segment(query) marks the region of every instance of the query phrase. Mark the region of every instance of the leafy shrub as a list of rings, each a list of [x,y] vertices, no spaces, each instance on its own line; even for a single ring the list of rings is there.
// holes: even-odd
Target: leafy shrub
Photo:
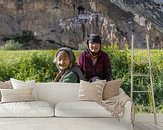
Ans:
[[[3,50],[18,50],[22,49],[22,47],[23,45],[18,42],[16,42],[13,40],[9,40],[4,44],[6,45],[1,46],[0,49]]]
[[[18,61],[17,65],[19,72],[17,73],[15,78],[23,80],[28,80],[33,79],[39,82],[47,82],[53,80],[55,72],[56,72],[55,67],[52,62],[53,61],[52,57],[51,57],[48,55],[34,53],[32,56],[27,59],[23,59],[21,58],[19,62]]]
[[[22,47],[23,46],[28,46],[29,42],[32,41],[36,40],[37,41],[35,38],[34,33],[31,31],[27,30],[23,30],[22,33],[22,35],[18,35],[4,38],[3,40],[6,41],[13,41],[10,43],[15,43],[13,44],[18,43],[20,43],[18,44]],[[9,49],[12,50],[17,50],[15,49]]]
[[[9,63],[7,60],[0,63],[0,80],[5,81],[5,80],[9,80],[11,77],[22,80],[28,80],[33,79],[37,81],[38,82],[48,82],[53,80],[57,71],[55,64],[53,64],[54,51],[43,52],[27,51],[26,54],[23,55],[18,57],[15,57],[15,59],[12,63],[9,59]],[[22,54],[19,51],[20,55]]]
[[[21,40],[22,44],[26,45],[31,41],[35,39],[34,34],[32,31],[24,30],[23,29],[22,36],[19,40]]]
[[[78,50],[82,50],[86,49],[87,46],[86,43],[82,42],[84,43],[79,44],[78,49]]]

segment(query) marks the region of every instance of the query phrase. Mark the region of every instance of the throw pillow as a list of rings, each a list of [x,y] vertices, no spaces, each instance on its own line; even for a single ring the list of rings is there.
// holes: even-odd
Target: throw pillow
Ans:
[[[82,81],[81,79],[80,84],[79,91],[79,95],[78,100],[82,100],[95,101],[101,101],[102,99],[102,95],[103,89],[105,85],[106,81],[102,80],[100,82],[100,80],[95,82],[89,83],[91,82]]]
[[[33,91],[33,93],[32,93],[35,100],[37,100],[37,93],[35,88],[36,84],[34,80],[28,81],[24,81],[26,82],[22,81],[16,79],[10,78],[12,85],[14,89],[21,89],[34,88]]]
[[[119,95],[119,89],[122,82],[121,80],[114,80],[106,82],[103,92],[103,97],[102,95],[104,101],[105,100],[106,100],[112,97]]]
[[[6,81],[4,82],[0,82],[0,89],[12,89],[13,88],[11,82],[12,81]]]
[[[34,88],[35,86],[36,85],[34,80],[23,82],[25,81],[21,81],[16,79],[10,78],[11,82],[12,85],[14,89],[23,89],[30,88]]]
[[[11,82],[12,81],[6,81],[4,82],[0,82],[0,89],[12,89],[13,88]],[[1,91],[0,93],[0,102],[1,100]]]
[[[1,101],[2,103],[9,102],[21,102],[28,101],[32,101],[34,100],[32,96],[32,92],[33,88],[30,88],[26,89],[1,89],[1,93],[2,97]]]

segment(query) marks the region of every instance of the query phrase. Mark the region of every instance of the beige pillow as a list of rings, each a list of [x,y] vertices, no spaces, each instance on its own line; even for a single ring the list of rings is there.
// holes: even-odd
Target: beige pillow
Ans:
[[[105,85],[106,81],[102,80],[100,80],[95,82],[89,83],[91,82],[82,81],[81,79],[80,84],[79,91],[79,95],[78,100],[82,100],[97,101],[101,101],[102,99],[102,95],[103,89]]]
[[[13,88],[11,82],[12,81],[6,81],[4,82],[0,82],[0,89],[12,89]],[[0,102],[1,100],[1,91],[0,93]]]
[[[121,80],[114,80],[106,82],[103,92],[103,97],[102,95],[104,101],[105,100],[106,100],[112,97],[119,95],[119,89],[122,82]]]
[[[34,80],[28,81],[23,82],[25,81],[23,81],[11,78],[10,77],[11,83],[14,89],[20,89],[33,88],[37,85],[36,84]]]
[[[11,82],[12,81],[6,81],[4,82],[0,82],[0,89],[12,89],[13,88]]]
[[[33,91],[33,96],[36,101],[37,99],[37,93],[35,88],[36,86],[35,80],[25,81],[18,80],[16,79],[10,78],[12,86],[13,86],[13,89],[21,89],[34,88]]]
[[[2,103],[7,102],[21,102],[28,101],[32,101],[34,100],[32,96],[32,94],[33,88],[30,88],[26,89],[1,89],[1,93],[2,97],[1,101]]]

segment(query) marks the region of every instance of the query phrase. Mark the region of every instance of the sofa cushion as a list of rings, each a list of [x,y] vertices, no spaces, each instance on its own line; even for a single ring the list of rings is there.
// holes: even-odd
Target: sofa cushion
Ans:
[[[101,101],[102,97],[103,88],[104,88],[106,81],[104,80],[99,80],[95,82],[89,83],[91,82],[82,81],[81,79],[80,84],[79,91],[79,95],[78,100],[82,100],[97,101]]]
[[[60,117],[112,117],[110,112],[105,110],[106,109],[97,103],[93,101],[73,101],[71,102],[60,102],[56,104],[55,109],[55,116]]]
[[[110,98],[118,95],[119,93],[119,89],[122,82],[121,80],[114,80],[106,82],[103,92],[103,96],[101,97],[105,100],[106,100]]]
[[[54,112],[53,108],[48,102],[44,101],[34,101],[30,102],[21,102],[5,103],[1,103],[0,106],[0,117],[49,117],[54,116]]]
[[[1,93],[2,97],[1,101],[2,103],[9,102],[20,102],[29,101],[33,101],[34,99],[32,95],[33,88],[29,88],[27,89],[1,89]]]

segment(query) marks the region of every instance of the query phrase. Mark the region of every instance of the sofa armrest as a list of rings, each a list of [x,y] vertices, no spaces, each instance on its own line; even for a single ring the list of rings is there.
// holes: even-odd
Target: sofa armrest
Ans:
[[[131,119],[135,117],[132,117],[132,102],[131,101],[127,101],[125,105],[124,117],[121,119],[131,123],[132,121],[133,120],[135,119]],[[119,94],[125,94],[124,90],[121,88],[119,90]]]
[[[126,120],[130,122],[131,122],[131,114],[132,106],[132,102],[131,101],[127,101],[125,105],[124,118]]]

